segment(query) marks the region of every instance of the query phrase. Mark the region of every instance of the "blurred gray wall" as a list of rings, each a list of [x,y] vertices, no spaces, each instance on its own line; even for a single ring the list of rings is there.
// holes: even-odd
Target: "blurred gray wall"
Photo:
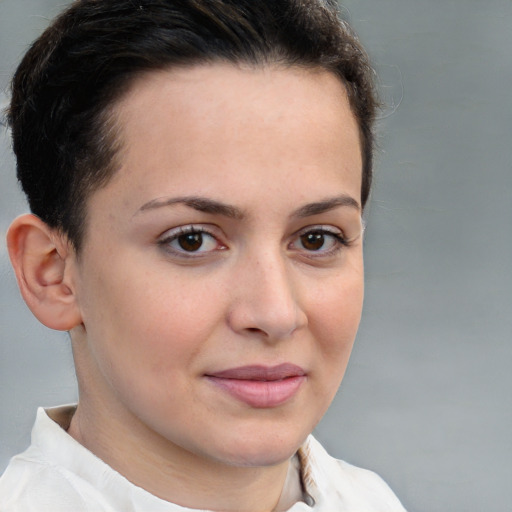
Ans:
[[[345,0],[342,7],[368,49],[380,77],[381,93],[387,105],[379,125],[380,152],[377,157],[376,185],[369,211],[366,247],[367,285],[365,311],[349,371],[334,404],[316,433],[334,455],[378,472],[386,479],[411,512],[502,512],[512,510],[512,140],[512,4],[511,0]],[[20,299],[2,241],[0,251],[0,472],[13,454],[27,446],[35,408],[77,400],[67,334],[51,332],[37,324]],[[59,0],[0,0],[0,91],[4,91],[17,61],[31,42],[66,2]],[[27,209],[16,184],[8,134],[0,126],[0,235],[4,235],[11,218]]]

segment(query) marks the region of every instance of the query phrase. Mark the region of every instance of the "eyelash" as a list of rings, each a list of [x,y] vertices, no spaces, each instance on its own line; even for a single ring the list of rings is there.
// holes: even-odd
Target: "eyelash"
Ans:
[[[295,242],[300,240],[307,235],[321,235],[324,239],[325,244],[325,238],[330,237],[333,241],[333,246],[329,249],[308,250],[304,249],[308,258],[318,258],[334,256],[336,254],[345,247],[349,247],[351,245],[351,241],[346,238],[343,233],[326,226],[318,225],[320,226],[310,226],[303,229],[296,234],[293,242],[290,243],[289,247]]]
[[[167,252],[175,256],[183,258],[198,258],[206,256],[215,251],[222,251],[228,247],[220,242],[218,236],[203,226],[188,225],[176,228],[166,232],[163,238],[159,239],[157,243],[161,247]],[[350,246],[351,242],[340,232],[325,226],[319,225],[304,228],[293,236],[293,240],[287,245],[290,250],[304,251],[308,258],[316,258],[329,257],[334,255],[344,248]],[[188,251],[182,247],[181,249],[172,247],[172,243],[187,235],[201,235],[199,249],[204,246],[204,235],[214,240],[217,246],[211,250],[196,251],[194,250]],[[304,247],[297,249],[293,249],[294,244],[303,240],[306,235],[319,235],[323,237],[323,242],[321,247],[317,250],[309,250]],[[325,238],[331,238],[333,246],[327,250],[322,248],[326,243]]]
[[[203,226],[197,227],[192,225],[175,228],[165,233],[164,237],[158,240],[158,245],[163,248],[167,252],[182,258],[198,258],[207,255],[213,251],[188,251],[183,248],[179,249],[171,246],[171,242],[178,241],[182,237],[189,235],[201,235],[202,239],[206,235],[216,242],[217,247],[213,250],[223,250],[227,248],[226,246],[219,242],[218,237],[212,232]],[[200,249],[204,244],[204,240],[201,240]]]

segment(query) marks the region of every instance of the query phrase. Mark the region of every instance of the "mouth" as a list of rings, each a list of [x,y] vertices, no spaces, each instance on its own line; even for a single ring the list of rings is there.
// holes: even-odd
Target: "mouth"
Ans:
[[[273,408],[285,403],[294,397],[307,377],[306,372],[297,365],[286,363],[272,367],[256,365],[233,368],[205,375],[210,382],[222,391],[254,408]]]

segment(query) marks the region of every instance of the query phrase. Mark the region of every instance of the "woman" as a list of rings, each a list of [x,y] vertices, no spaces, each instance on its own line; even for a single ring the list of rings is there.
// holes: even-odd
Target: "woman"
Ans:
[[[33,212],[15,219],[8,233],[8,247],[22,295],[35,316],[48,327],[70,332],[80,395],[78,406],[38,412],[31,448],[14,458],[0,482],[1,510],[237,510],[400,511],[404,508],[377,475],[332,459],[310,435],[331,402],[344,374],[360,318],[363,297],[362,214],[370,190],[375,102],[367,58],[347,26],[339,21],[332,5],[319,1],[102,1],[86,0],[73,3],[32,46],[15,74],[9,116],[20,178]]]

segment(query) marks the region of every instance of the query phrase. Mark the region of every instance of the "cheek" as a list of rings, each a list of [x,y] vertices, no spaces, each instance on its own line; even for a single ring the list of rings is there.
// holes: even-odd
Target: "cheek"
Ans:
[[[122,261],[112,266],[112,270],[104,268],[92,278],[88,280],[84,306],[84,323],[88,331],[89,342],[94,346],[100,364],[107,363],[112,369],[118,368],[120,372],[128,368],[137,368],[134,377],[144,371],[169,375],[169,368],[185,367],[191,363],[203,342],[215,326],[216,317],[214,309],[220,303],[216,300],[204,301],[205,287],[170,273],[167,267],[165,273],[156,269],[137,273],[132,269],[145,268],[135,262]]]
[[[314,340],[316,352],[316,361],[315,370],[311,380],[311,410],[314,415],[313,421],[318,422],[325,413],[332,401],[339,387],[345,373],[359,324],[361,315],[363,296],[363,279],[362,278],[332,280],[316,297],[313,308],[309,317],[309,327]]]
[[[362,309],[364,284],[362,271],[334,279],[313,298],[314,306],[309,318],[309,325],[319,347],[323,362],[328,368],[334,367],[343,372],[347,363],[360,322]]]

